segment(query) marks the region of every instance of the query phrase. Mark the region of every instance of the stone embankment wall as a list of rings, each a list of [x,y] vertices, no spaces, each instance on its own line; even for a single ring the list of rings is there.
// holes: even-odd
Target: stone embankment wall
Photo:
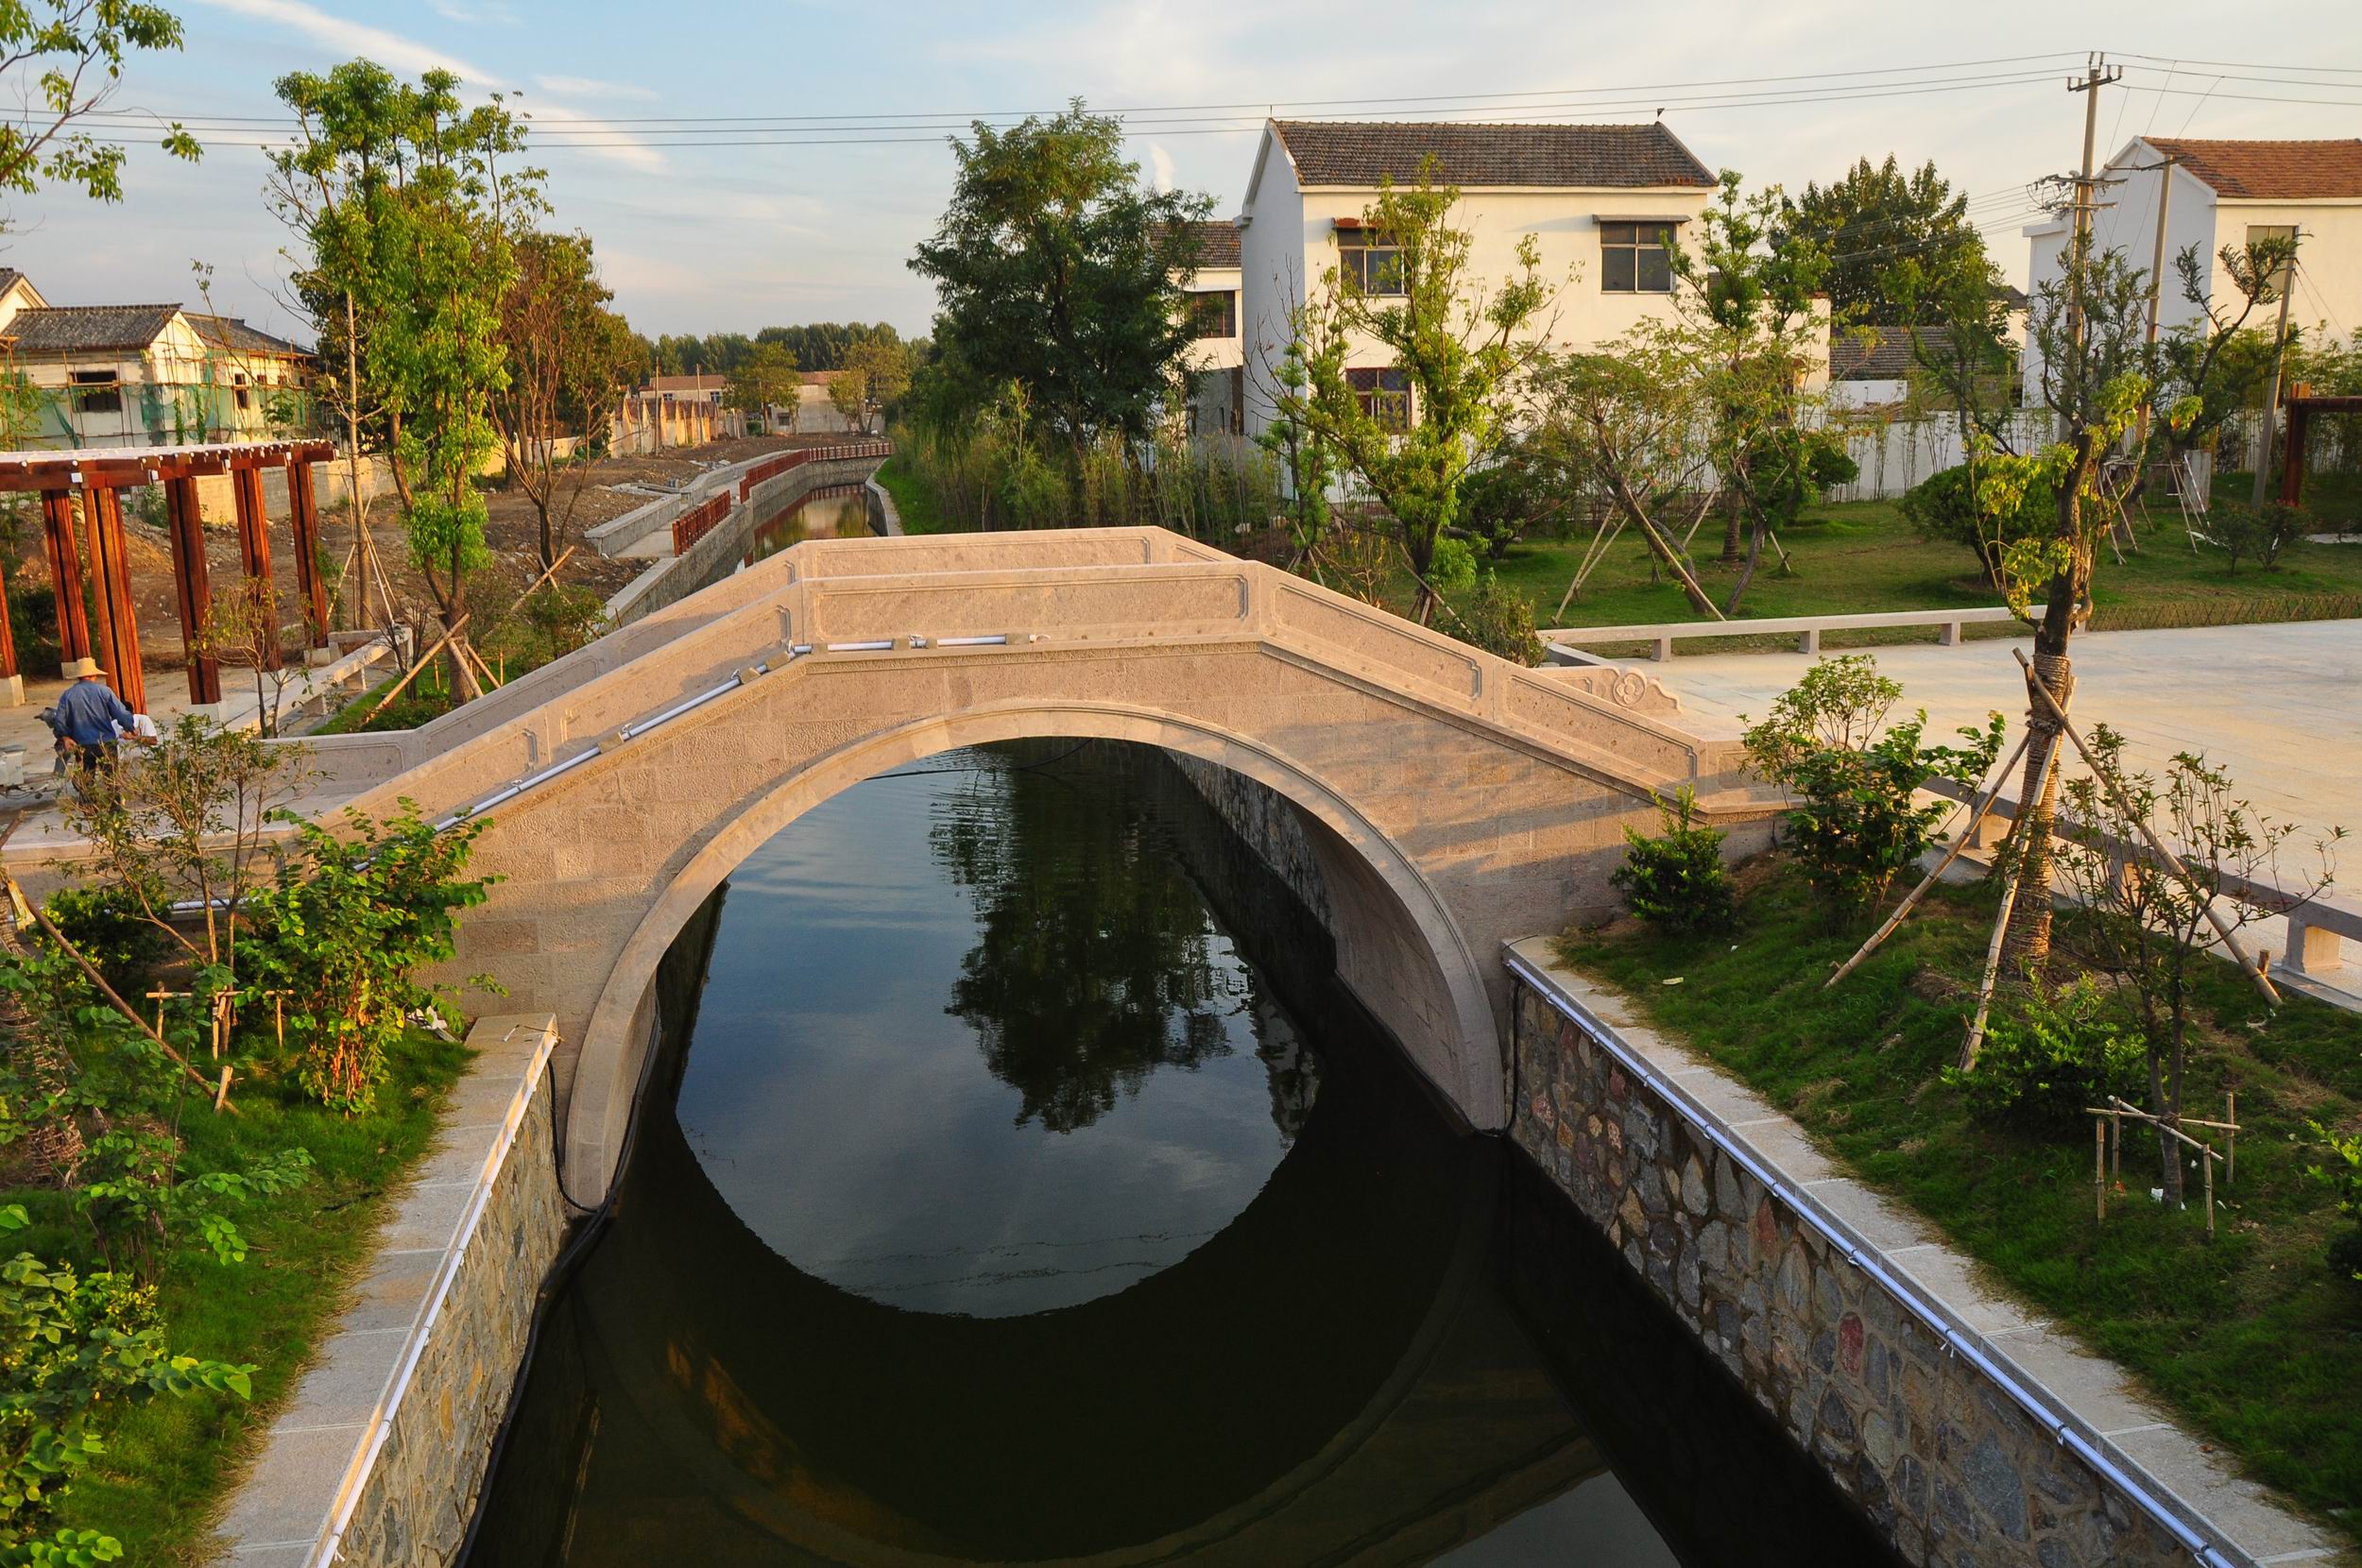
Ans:
[[[1210,762],[1169,751],[1163,754],[1257,858],[1272,870],[1326,932],[1336,934],[1336,921],[1329,892],[1298,813],[1286,798],[1258,781]]]
[[[607,608],[611,622],[620,626],[662,608],[729,574],[745,554],[748,542],[760,525],[818,488],[864,483],[873,475],[882,459],[865,457],[807,462],[756,486],[746,501],[678,555],[659,560],[609,600]]]
[[[2192,1554],[2080,1458],[1778,1194],[1718,1147],[1686,1110],[1652,1089],[1590,1033],[1521,981],[1515,1005],[1515,1097],[1512,1136],[1702,1342],[1913,1564],[2189,1565]]]
[[[471,1516],[523,1352],[539,1287],[563,1244],[569,1222],[557,1177],[553,1096],[543,1091],[555,1021],[544,1014],[479,1019],[468,1041],[480,1053],[447,1105],[436,1146],[387,1220],[356,1298],[273,1423],[262,1452],[217,1528],[225,1549],[215,1561],[244,1568],[323,1568],[330,1563],[374,1568],[438,1568],[452,1561]]]

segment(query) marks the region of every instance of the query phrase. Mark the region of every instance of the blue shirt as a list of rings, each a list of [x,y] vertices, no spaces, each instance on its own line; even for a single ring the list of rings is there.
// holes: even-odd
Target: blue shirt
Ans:
[[[120,724],[127,731],[132,726],[133,714],[103,681],[86,679],[77,681],[63,693],[56,705],[58,725],[65,736],[80,745],[91,746],[113,741],[117,738],[113,725]]]

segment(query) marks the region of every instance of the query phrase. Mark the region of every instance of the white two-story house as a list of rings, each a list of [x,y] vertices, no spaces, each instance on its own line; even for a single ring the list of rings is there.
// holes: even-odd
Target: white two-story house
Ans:
[[[1192,340],[1184,355],[1184,416],[1190,435],[1241,434],[1244,399],[1243,358],[1240,331],[1241,283],[1240,232],[1235,222],[1219,220],[1188,225],[1184,251],[1192,267],[1181,283]]]
[[[1395,250],[1363,222],[1387,177],[1398,187],[1416,184],[1426,159],[1435,158],[1439,181],[1458,187],[1463,201],[1458,222],[1472,234],[1469,280],[1492,289],[1515,271],[1517,246],[1531,234],[1541,250],[1543,276],[1561,289],[1545,329],[1564,348],[1587,348],[1614,340],[1646,318],[1670,315],[1674,283],[1670,250],[1679,227],[1698,220],[1715,186],[1715,176],[1666,126],[1377,122],[1326,123],[1273,120],[1264,127],[1238,225],[1244,429],[1252,434],[1269,423],[1272,414],[1270,372],[1292,336],[1292,315],[1330,269],[1339,267],[1378,295],[1398,276]],[[1381,345],[1358,346],[1348,373],[1378,411],[1407,420],[1414,416],[1406,379],[1388,364]]]
[[[2107,162],[2093,219],[2096,251],[2117,250],[2145,273],[2155,260],[2161,202],[2165,222],[2160,315],[2162,332],[2197,320],[2201,308],[2185,299],[2174,258],[2194,246],[2202,259],[2209,300],[2236,299],[2219,258],[2223,248],[2240,249],[2252,240],[2298,232],[2299,248],[2289,318],[2310,335],[2350,340],[2362,327],[2362,139],[2302,141],[2234,141],[2137,136]],[[2029,290],[2039,298],[2044,285],[2060,280],[2070,231],[2066,214],[2025,229],[2029,245]],[[2041,366],[2031,341],[2027,352],[2028,401],[2039,401]],[[2269,330],[2273,317],[2259,309],[2248,325]]]

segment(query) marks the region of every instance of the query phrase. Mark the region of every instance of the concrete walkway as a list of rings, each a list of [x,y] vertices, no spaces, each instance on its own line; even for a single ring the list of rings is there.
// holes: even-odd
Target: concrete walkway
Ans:
[[[2126,737],[2131,767],[2158,771],[2179,751],[2197,752],[2230,771],[2241,793],[2268,817],[2297,826],[2280,861],[2288,882],[2318,875],[2317,844],[2340,824],[2362,835],[2362,619],[2260,625],[2084,634],[2071,645],[2077,680],[2072,712],[2084,732],[2103,722]],[[2011,743],[2022,730],[2027,700],[2024,680],[2010,648],[2030,649],[2030,638],[1874,648],[1878,670],[1904,686],[1904,710],[1925,707],[1934,740],[1998,709],[2009,720]],[[1704,725],[1761,718],[1814,660],[1796,653],[1738,653],[1630,663],[1657,679]],[[2339,965],[2313,970],[2304,988],[2332,1001],[2362,1008],[2362,945],[2348,942]],[[2362,851],[2332,846],[2344,870],[2331,895],[2352,904],[2362,885]],[[2253,928],[2252,944],[2279,957],[2286,951],[2285,922],[2273,917]],[[2085,771],[2070,757],[2069,775]]]

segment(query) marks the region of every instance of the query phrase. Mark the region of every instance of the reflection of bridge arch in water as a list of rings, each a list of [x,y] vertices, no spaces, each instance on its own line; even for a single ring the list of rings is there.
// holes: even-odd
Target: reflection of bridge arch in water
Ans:
[[[1324,1085],[1293,1146],[1257,1198],[1226,1228],[1172,1266],[1113,1295],[1045,1314],[990,1320],[913,1313],[843,1291],[782,1260],[741,1223],[705,1175],[667,1106],[654,1104],[623,1194],[624,1215],[578,1292],[588,1322],[634,1406],[628,1419],[657,1434],[702,1496],[720,1497],[758,1541],[784,1542],[822,1561],[925,1567],[1013,1559],[1107,1566],[1189,1559],[1239,1564],[1330,1560],[1416,1541],[1415,1561],[1458,1539],[1469,1517],[1490,1523],[1604,1468],[1545,1377],[1527,1368],[1523,1406],[1497,1368],[1471,1369],[1470,1315],[1498,1308],[1479,1280],[1499,1185],[1498,1144],[1450,1135],[1391,1063],[1324,1068]],[[1435,1427],[1470,1419],[1469,1398],[1481,1401],[1481,1437],[1438,1447]],[[1011,1411],[1031,1440],[1010,1440]]]

